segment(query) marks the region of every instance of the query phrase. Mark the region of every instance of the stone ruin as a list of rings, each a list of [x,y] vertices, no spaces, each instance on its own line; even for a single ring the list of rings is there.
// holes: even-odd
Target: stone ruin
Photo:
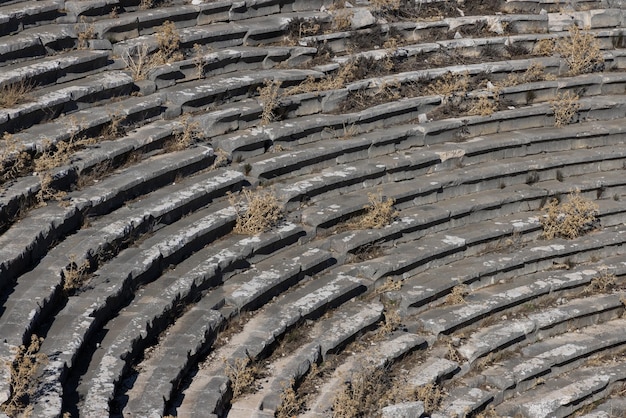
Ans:
[[[65,417],[295,417],[626,417],[626,326],[625,311],[626,239],[626,87],[625,4],[620,0],[372,0],[368,1],[294,0],[191,1],[181,0],[0,0],[0,416]]]

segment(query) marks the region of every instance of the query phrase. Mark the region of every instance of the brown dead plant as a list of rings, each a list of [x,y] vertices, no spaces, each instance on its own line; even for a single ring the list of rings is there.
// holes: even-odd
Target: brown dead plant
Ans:
[[[560,40],[556,43],[555,50],[565,61],[569,68],[568,75],[572,76],[604,70],[604,58],[599,43],[594,34],[587,29],[582,30],[575,25],[568,27],[569,36]]]
[[[32,95],[31,93],[34,87],[33,83],[23,80],[20,81],[3,85],[0,89],[0,108],[9,108],[22,103],[28,102],[32,100]]]
[[[298,396],[298,395],[294,389],[295,381],[292,379],[288,385],[286,385],[281,393],[280,398],[280,403],[276,411],[276,418],[289,418],[297,416],[301,411],[304,405],[304,399]]]
[[[355,229],[379,229],[390,224],[397,217],[398,213],[393,206],[396,200],[383,196],[379,193],[368,193],[368,197],[369,203],[364,208],[366,212],[349,226]]]
[[[168,147],[168,151],[181,151],[187,149],[199,139],[200,135],[200,124],[196,121],[191,121],[189,115],[185,115],[180,119],[182,130],[178,132],[174,135],[173,141],[171,141]]]
[[[345,384],[342,391],[337,394],[333,401],[332,418],[345,418],[368,417],[375,416],[382,406],[384,401],[388,395],[390,384],[388,375],[384,369],[373,367],[369,367],[353,373]]]
[[[579,190],[571,192],[568,196],[567,201],[561,204],[557,199],[552,199],[544,208],[545,215],[540,219],[543,230],[541,237],[547,239],[552,239],[556,237],[571,239],[577,238],[585,233],[597,228],[599,211],[598,205],[591,201],[582,197]]]
[[[598,293],[605,293],[615,288],[617,283],[617,278],[614,272],[607,266],[600,266],[597,273],[591,280],[589,284],[583,289],[583,293],[588,295]]]
[[[22,345],[15,350],[15,358],[6,365],[10,367],[11,374],[10,387],[10,396],[0,407],[0,411],[12,417],[28,416],[29,402],[34,390],[35,377],[40,367],[46,364],[48,360],[46,355],[39,352],[43,339],[33,334],[30,342],[28,346]]]
[[[237,201],[232,194],[230,197],[230,201],[237,211],[237,217],[234,232],[240,234],[254,235],[268,230],[275,225],[282,219],[284,215],[282,206],[276,197],[272,192],[259,189],[253,191],[249,189],[243,189],[242,194],[242,199]]]
[[[13,135],[5,133],[0,142],[3,147],[0,153],[0,184],[15,178],[25,173],[30,169],[31,163],[31,157],[22,143],[15,139]]]
[[[545,71],[545,67],[541,64],[534,61],[525,71],[524,73],[520,74],[515,73],[509,74],[505,80],[504,80],[497,84],[502,87],[514,86],[528,83],[549,80],[553,80],[557,77],[551,74],[547,74]]]
[[[470,83],[470,78],[468,72],[460,73],[456,73],[448,72],[432,81],[427,90],[430,94],[443,96],[445,100],[453,96],[461,96],[466,94]]]
[[[532,55],[539,56],[550,56],[554,54],[555,50],[555,45],[556,43],[554,39],[550,38],[544,38],[546,39],[541,39],[536,42],[534,46],[532,51]]]
[[[276,110],[278,109],[280,102],[280,90],[281,82],[276,80],[265,80],[263,87],[258,87],[259,99],[262,106],[261,125],[267,125],[276,120]]]
[[[444,395],[443,389],[439,386],[432,383],[430,383],[419,387],[415,389],[415,396],[418,401],[422,401],[424,406],[424,410],[428,415],[438,409],[443,399]]]
[[[564,93],[558,93],[554,99],[550,101],[550,105],[554,113],[554,126],[558,128],[576,122],[580,107],[579,96],[568,90]]]
[[[470,289],[468,285],[462,283],[453,287],[451,291],[444,300],[444,305],[453,305],[460,304],[465,302],[465,297],[470,293]]]
[[[126,66],[129,70],[134,80],[140,80],[145,79],[149,71],[159,66],[181,60],[184,56],[180,51],[180,43],[181,39],[174,23],[170,21],[165,21],[162,25],[156,28],[157,49],[150,55],[148,45],[142,44],[133,51],[127,51],[122,55],[122,59]]]
[[[89,275],[88,273],[90,269],[91,265],[89,260],[85,260],[79,265],[75,254],[71,254],[69,257],[69,264],[62,270],[63,282],[63,289],[66,294],[72,294],[78,290],[86,281]]]
[[[258,372],[257,366],[247,357],[242,358],[238,358],[231,362],[224,358],[222,360],[225,366],[225,371],[226,375],[230,381],[230,386],[233,392],[233,400],[245,393],[249,393],[255,391],[253,386]]]

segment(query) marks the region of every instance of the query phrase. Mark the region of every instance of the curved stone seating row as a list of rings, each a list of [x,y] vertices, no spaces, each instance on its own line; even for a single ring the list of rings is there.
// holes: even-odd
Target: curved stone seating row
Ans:
[[[219,391],[217,382],[228,382],[228,378],[224,374],[224,366],[219,359],[224,357],[231,361],[249,355],[253,360],[256,356],[255,349],[245,350],[252,346],[249,341],[256,341],[256,345],[260,344],[265,345],[270,344],[274,339],[272,332],[264,332],[259,335],[253,330],[266,328],[257,318],[267,320],[265,315],[257,315],[246,324],[242,332],[231,339],[228,344],[217,350],[214,354],[197,373],[189,386],[184,392],[185,396],[177,413],[192,417],[199,417],[210,411],[218,413],[224,396]],[[330,318],[320,320],[315,326],[320,328],[316,334],[320,336],[316,344],[307,351],[317,358],[325,358],[328,353],[341,347],[353,339],[356,335],[374,327],[381,318],[383,306],[375,302],[355,302],[343,304],[341,310],[336,310]],[[312,304],[317,304],[316,299],[321,298],[326,303],[327,296],[323,296],[318,293],[312,292],[312,297],[306,294],[280,310],[282,312],[288,311],[292,306],[302,312],[304,317]],[[276,323],[278,318],[270,320],[270,324]]]
[[[87,189],[69,193],[70,203],[67,207],[51,205],[31,211],[25,216],[26,223],[14,224],[0,238],[4,243],[1,258],[3,277],[2,288],[26,269],[27,265],[41,257],[46,251],[52,241],[60,239],[68,232],[77,229],[85,214],[91,210],[96,214],[103,214],[119,207],[125,202],[149,192],[150,190],[173,181],[178,172],[192,172],[209,167],[214,159],[213,150],[209,148],[191,149],[170,155],[158,156],[122,171],[117,175],[111,176]],[[241,174],[232,172],[231,178],[235,178]]]
[[[89,367],[83,376],[78,392],[91,397],[88,406],[97,397],[108,400],[113,400],[114,391],[131,364],[145,348],[146,344],[173,321],[178,311],[193,305],[193,301],[211,288],[219,285],[241,263],[254,260],[258,255],[295,242],[304,232],[294,224],[286,224],[277,230],[262,234],[254,239],[230,236],[198,251],[156,280],[140,288],[135,299],[106,324],[108,331],[101,343],[103,349],[97,350],[93,353]],[[222,292],[214,292],[201,298],[203,306],[211,305],[209,309],[221,309],[225,302]]]
[[[424,328],[430,332],[448,334],[457,330],[475,323],[479,320],[499,312],[522,304],[530,300],[538,299],[544,295],[557,293],[574,288],[581,288],[590,284],[591,279],[599,275],[601,271],[586,265],[582,268],[577,268],[567,271],[545,272],[538,273],[524,277],[516,277],[514,282],[500,283],[474,291],[465,297],[465,302],[460,306],[445,306],[430,310],[421,314],[419,320]],[[616,266],[615,274],[620,275],[619,265]]]
[[[48,55],[48,49],[52,51],[60,51],[67,48],[75,48],[77,36],[74,24],[55,24],[53,25],[45,25],[32,28],[26,29],[13,36],[6,36],[0,37],[0,64],[4,63],[11,60],[22,59],[26,59]]]
[[[64,5],[64,1],[60,0],[44,0],[35,2],[21,2],[0,6],[0,36],[8,35],[20,31],[25,27],[36,26],[45,23],[51,22],[62,16],[61,10]]]
[[[595,255],[602,254],[609,256],[620,253],[619,247],[621,243],[619,227],[610,227],[593,235],[581,238],[579,246],[562,240],[558,244],[526,246],[524,250],[514,254],[506,254],[489,257],[486,261],[482,256],[471,257],[428,271],[422,270],[415,273],[404,274],[400,277],[404,279],[403,289],[393,297],[400,300],[401,306],[423,310],[429,303],[446,295],[456,286],[460,284],[471,285],[475,288],[488,285],[497,280],[504,279],[513,275],[529,274],[551,267],[553,263],[561,263],[567,260],[574,261],[578,259],[585,261]],[[377,276],[390,275],[394,274],[393,266],[383,265],[383,260],[379,260],[381,265],[379,271],[375,271]],[[607,239],[606,246],[596,241],[603,238]],[[370,271],[374,269],[370,265]]]
[[[102,71],[108,63],[108,52],[95,50],[74,50],[57,55],[43,58],[39,60],[28,63],[22,63],[4,66],[0,78],[0,85],[3,86],[23,82],[27,84],[46,85],[50,84],[61,83],[82,77],[96,71]]]
[[[545,417],[563,417],[568,416],[582,407],[608,395],[614,387],[626,380],[626,371],[622,363],[611,364],[611,365],[596,367],[581,367],[555,379],[549,380],[533,389],[526,391],[522,395],[500,405],[496,407],[496,413],[504,415],[512,415],[519,412],[534,418]]]
[[[491,353],[495,353],[505,349],[513,349],[519,345],[545,339],[552,336],[580,326],[587,326],[620,317],[623,313],[624,307],[618,294],[602,294],[576,298],[555,306],[540,310],[534,302],[529,302],[528,308],[530,313],[524,313],[522,317],[504,321],[478,329],[459,346],[458,351],[471,364]],[[623,256],[608,257],[602,264],[614,268],[623,260]],[[521,307],[523,313],[525,305]]]
[[[0,130],[12,133],[55,118],[62,113],[68,113],[90,107],[96,102],[118,96],[125,96],[131,93],[133,86],[133,79],[124,72],[109,71],[102,74],[91,75],[84,78],[59,85],[38,89],[32,93],[37,95],[36,101],[19,104],[12,108],[0,110]]]
[[[217,203],[207,208],[199,210],[169,225],[163,227],[134,247],[125,248],[112,260],[96,270],[88,284],[89,288],[78,298],[70,298],[66,306],[71,324],[62,324],[64,318],[59,318],[59,322],[53,322],[51,330],[61,325],[63,329],[72,328],[75,336],[83,336],[80,341],[66,339],[67,335],[61,332],[51,332],[52,338],[46,339],[42,345],[42,350],[52,354],[47,365],[42,372],[41,387],[33,403],[44,405],[44,409],[50,408],[60,415],[61,401],[66,370],[72,367],[77,354],[76,348],[90,338],[91,334],[112,316],[130,299],[134,296],[134,290],[141,284],[156,279],[167,266],[177,263],[199,248],[230,232],[236,217],[234,209],[229,205]],[[92,300],[92,304],[86,305],[86,300]]]

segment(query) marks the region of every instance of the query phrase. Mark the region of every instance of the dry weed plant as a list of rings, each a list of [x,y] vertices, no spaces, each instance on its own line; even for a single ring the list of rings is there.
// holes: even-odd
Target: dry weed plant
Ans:
[[[60,202],[65,198],[67,194],[66,192],[55,189],[52,185],[54,179],[51,174],[47,173],[39,174],[40,184],[40,188],[35,196],[38,206],[44,206],[50,201],[55,201]]]
[[[91,267],[89,260],[85,260],[79,265],[75,254],[71,254],[69,257],[69,265],[64,268],[62,272],[63,280],[63,289],[66,294],[72,294],[82,286],[88,277],[88,273]]]
[[[398,329],[401,323],[401,317],[397,309],[393,309],[389,306],[385,306],[384,312],[384,319],[374,335],[374,340],[377,341],[383,340],[386,337],[393,332]]]
[[[236,224],[233,231],[238,234],[243,234],[254,235],[266,231],[278,223],[284,216],[282,207],[275,195],[271,192],[258,189],[255,192],[245,188],[242,192],[244,198],[237,201],[230,194],[230,203],[236,208],[237,214]]]
[[[35,171],[41,174],[54,168],[64,165],[69,161],[72,154],[79,150],[83,149],[88,146],[95,144],[96,140],[92,138],[82,138],[77,140],[75,136],[71,136],[68,141],[60,141],[53,145],[48,139],[43,142],[43,151],[37,155],[33,162]]]
[[[77,49],[87,49],[89,45],[89,40],[96,38],[96,33],[94,25],[86,22],[85,17],[81,15],[80,22],[75,25],[75,29],[77,37]]]
[[[582,197],[577,189],[576,191],[570,193],[566,202],[559,204],[557,199],[550,200],[544,209],[545,215],[540,219],[543,230],[541,237],[547,239],[552,239],[556,237],[571,239],[577,238],[587,232],[597,228],[599,211],[598,205],[591,201]]]
[[[403,284],[403,280],[394,280],[390,277],[388,277],[385,281],[380,287],[376,288],[375,293],[377,295],[392,291],[397,291],[401,289]]]
[[[32,334],[29,346],[22,345],[16,349],[15,358],[6,365],[10,367],[11,372],[10,391],[10,397],[0,407],[0,411],[12,417],[21,417],[29,415],[29,399],[34,390],[34,382],[36,374],[39,368],[47,363],[47,355],[38,352],[44,339]]]
[[[4,146],[0,155],[0,184],[15,178],[29,170],[31,165],[31,157],[23,144],[15,139],[12,134],[5,133],[2,138],[2,142]]]
[[[113,140],[119,137],[124,131],[122,123],[125,121],[125,116],[118,114],[114,114],[110,113],[109,115],[110,121],[102,127],[101,131],[98,138],[102,140],[107,141]],[[90,143],[88,140],[88,143],[84,143],[81,145],[89,145]],[[76,124],[74,121],[74,125]]]
[[[334,30],[339,32],[346,31],[350,30],[352,23],[353,12],[346,9],[342,9],[340,13],[335,13],[332,20],[332,25]]]
[[[576,122],[578,113],[580,107],[579,96],[573,93],[568,90],[564,93],[558,93],[554,99],[549,102],[554,113],[554,126],[558,128]]]
[[[553,55],[555,51],[556,43],[554,39],[550,38],[545,38],[547,39],[542,39],[536,42],[531,53],[536,56],[549,56]]]
[[[499,418],[499,416],[496,411],[493,405],[489,405],[489,407],[483,411],[474,416],[476,417],[474,418]]]
[[[395,200],[391,198],[385,197],[379,192],[378,194],[368,193],[369,204],[364,207],[365,213],[356,220],[348,225],[350,228],[359,229],[379,229],[392,223],[398,213],[393,207]]]
[[[502,87],[514,86],[528,83],[549,80],[553,80],[557,78],[554,75],[545,73],[545,68],[541,63],[533,62],[526,70],[523,74],[509,74],[506,79],[497,84]]]
[[[499,103],[499,93],[494,93],[493,95],[487,94],[480,95],[479,97],[472,100],[472,103],[467,112],[468,115],[473,116],[487,116],[491,115],[498,109]]]
[[[328,133],[335,139],[348,139],[353,137],[359,133],[359,128],[354,123],[348,126],[343,122],[342,132],[341,134],[333,128],[329,127],[325,127],[323,131]]]
[[[446,99],[452,96],[465,95],[469,87],[470,80],[468,72],[460,73],[455,73],[447,72],[443,76],[435,78],[428,88],[430,94],[443,96]]]
[[[31,93],[34,87],[33,83],[23,80],[22,81],[4,85],[0,89],[0,108],[9,108],[19,104],[31,101],[32,97]]]
[[[276,411],[276,418],[289,418],[294,417],[298,415],[302,409],[304,405],[304,399],[298,396],[296,392],[293,388],[296,382],[292,379],[289,385],[286,386],[281,393],[280,398],[280,403]]]
[[[350,379],[345,385],[342,391],[337,394],[333,401],[332,418],[344,418],[367,417],[375,416],[383,405],[389,394],[389,389],[390,383],[389,378],[384,369],[372,367],[368,367],[357,372],[353,373]]]
[[[569,67],[568,75],[572,76],[604,70],[604,58],[600,48],[600,45],[593,33],[590,33],[588,29],[580,30],[577,25],[573,25],[568,28],[569,36],[556,42],[555,50],[565,61]]]
[[[453,305],[460,304],[465,302],[465,297],[470,293],[470,289],[468,285],[464,284],[458,284],[452,288],[451,292],[448,294],[444,300],[444,305]]]
[[[184,115],[181,119],[182,131],[178,132],[174,135],[174,139],[167,148],[168,148],[168,151],[180,151],[184,150],[188,148],[199,139],[200,135],[200,126],[197,121],[191,122],[189,115]]]
[[[258,371],[257,366],[253,364],[248,357],[243,358],[238,358],[231,362],[224,358],[222,360],[225,366],[226,375],[230,381],[231,388],[233,392],[233,400],[244,394],[255,390],[252,386],[256,378]]]
[[[348,83],[358,79],[359,59],[351,59],[340,66],[336,74],[329,74],[320,79],[316,79],[314,76],[309,76],[300,84],[285,90],[285,95],[287,96],[305,93],[332,90],[343,88]]]
[[[203,54],[203,49],[199,44],[195,43],[193,46],[193,60],[196,70],[196,77],[199,79],[205,79],[205,74],[204,70],[205,60]]]
[[[142,10],[147,10],[152,8],[153,6],[154,8],[154,0],[141,0],[139,5],[139,9]]]
[[[422,401],[424,405],[424,409],[425,413],[429,414],[438,409],[444,397],[444,393],[441,387],[432,383],[430,383],[419,387],[415,389],[415,396],[417,400]]]
[[[145,78],[150,70],[165,64],[181,60],[184,57],[180,51],[180,36],[174,23],[170,21],[166,21],[156,29],[155,36],[157,40],[157,49],[154,53],[150,54],[147,45],[143,44],[132,53],[128,50],[122,55],[122,59],[127,67],[130,71],[134,80],[141,80]]]
[[[264,86],[257,89],[259,94],[259,99],[262,105],[261,125],[266,125],[276,120],[276,115],[275,111],[278,109],[280,101],[279,95],[280,91],[281,82],[276,80],[264,80]]]
[[[599,269],[598,274],[592,278],[589,284],[583,289],[583,293],[588,295],[598,293],[604,293],[614,289],[617,283],[617,278],[615,274],[606,266],[601,266]]]

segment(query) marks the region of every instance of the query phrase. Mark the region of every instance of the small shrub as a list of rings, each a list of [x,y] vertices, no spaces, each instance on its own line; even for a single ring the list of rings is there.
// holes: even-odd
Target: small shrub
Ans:
[[[147,45],[143,44],[132,54],[127,50],[122,56],[122,59],[126,66],[129,70],[134,80],[137,81],[145,79],[149,70],[154,68],[151,61],[149,54]]]
[[[0,184],[17,177],[22,174],[27,172],[30,168],[31,164],[31,157],[22,143],[18,142],[11,134],[5,133],[2,138],[4,146],[0,155]]]
[[[554,127],[561,127],[576,122],[579,109],[580,109],[579,96],[567,90],[565,93],[559,93],[550,103],[552,109],[554,113]]]
[[[77,49],[84,49],[88,48],[89,44],[89,40],[96,38],[96,33],[94,25],[86,22],[84,16],[81,16],[80,23],[75,24],[75,29],[77,37]]]
[[[253,385],[258,371],[256,365],[252,364],[249,358],[245,357],[246,358],[237,358],[234,362],[230,362],[226,359],[222,359],[225,365],[225,369],[226,375],[230,381],[231,388],[233,392],[233,400],[245,393],[251,392],[254,390]]]
[[[69,258],[70,264],[62,270],[63,281],[63,289],[65,293],[72,294],[82,286],[88,277],[88,273],[91,266],[89,260],[85,260],[79,265],[77,264],[76,255],[71,254]]]
[[[599,213],[597,204],[580,196],[580,191],[576,191],[569,194],[568,199],[565,203],[561,204],[556,199],[552,199],[544,208],[545,214],[541,219],[541,223],[543,230],[542,237],[546,239],[551,239],[558,237],[573,239],[582,235],[587,232],[597,228],[599,222],[597,217]]]
[[[297,394],[293,388],[295,383],[292,379],[289,385],[285,387],[281,393],[280,398],[280,404],[276,411],[276,418],[290,418],[298,415],[301,411],[304,405],[304,399],[300,398]]]
[[[446,297],[443,304],[450,305],[460,304],[465,302],[465,298],[470,292],[469,286],[465,284],[460,284],[453,287],[451,291]]]
[[[181,117],[182,131],[176,133],[173,140],[168,147],[168,151],[180,151],[188,148],[199,139],[200,126],[198,122],[190,122],[188,115]]]
[[[415,395],[418,400],[423,402],[424,406],[424,411],[429,414],[438,409],[443,399],[444,393],[440,386],[430,383],[419,387],[415,391]]]
[[[338,393],[333,402],[333,418],[341,418],[370,417],[375,415],[381,407],[380,402],[386,398],[390,385],[390,381],[388,376],[383,369],[371,367],[365,369],[354,373],[345,385],[342,391]]]
[[[52,186],[53,178],[51,174],[47,173],[43,173],[39,175],[40,183],[40,188],[35,197],[39,206],[44,206],[50,201],[62,201],[66,197],[67,193],[56,189]]]
[[[245,203],[241,201],[235,202],[231,197],[231,203],[237,210],[237,218],[234,232],[240,234],[249,234],[251,235],[266,231],[279,222],[283,217],[283,210],[276,197],[271,193],[266,191],[258,190],[254,192],[245,188],[242,192]]]
[[[545,68],[541,63],[533,62],[526,70],[523,74],[509,74],[507,78],[498,84],[503,87],[512,86],[528,83],[555,79],[554,75],[545,73]]]
[[[398,311],[387,306],[384,311],[384,319],[381,325],[377,330],[375,336],[375,340],[382,340],[394,331],[397,330],[401,323],[401,317]]]
[[[429,87],[429,94],[440,95],[446,98],[455,95],[465,95],[468,89],[470,80],[467,72],[462,74],[448,72],[434,80]]]
[[[352,226],[356,228],[371,228],[378,229],[390,224],[398,214],[398,213],[393,207],[395,200],[381,196],[381,194],[368,193],[369,204],[365,206],[365,214],[358,219]]]
[[[33,393],[36,374],[39,368],[47,363],[47,355],[38,352],[44,339],[32,334],[29,346],[22,345],[16,349],[16,354],[14,359],[6,365],[9,366],[11,371],[10,392],[9,399],[0,406],[0,411],[12,417],[15,417],[27,415],[28,405],[30,401],[30,397]]]
[[[588,294],[592,294],[601,292],[603,293],[614,289],[617,283],[617,278],[615,274],[606,266],[601,266],[597,275],[593,277],[589,285],[583,289],[583,293]]]
[[[471,106],[468,111],[468,115],[488,116],[494,113],[497,109],[499,104],[498,101],[498,95],[494,95],[494,97],[490,97],[487,95],[481,95],[481,96],[473,100],[473,104]]]
[[[279,108],[279,95],[281,82],[279,81],[265,80],[264,86],[257,89],[259,93],[259,100],[261,101],[263,109],[261,117],[261,125],[267,125],[276,119],[275,111]]]
[[[532,54],[536,56],[550,56],[554,54],[555,50],[555,43],[554,39],[546,38],[547,39],[542,39],[536,42],[533,49]]]
[[[5,85],[0,88],[0,108],[9,108],[19,104],[31,101],[32,97],[31,93],[33,89],[33,84],[23,80],[21,81]]]
[[[594,35],[587,30],[581,31],[575,24],[568,28],[569,37],[559,40],[555,46],[556,51],[566,62],[569,67],[569,75],[576,75],[598,71],[602,71],[604,67],[604,58],[600,48],[599,42],[596,40]]]

